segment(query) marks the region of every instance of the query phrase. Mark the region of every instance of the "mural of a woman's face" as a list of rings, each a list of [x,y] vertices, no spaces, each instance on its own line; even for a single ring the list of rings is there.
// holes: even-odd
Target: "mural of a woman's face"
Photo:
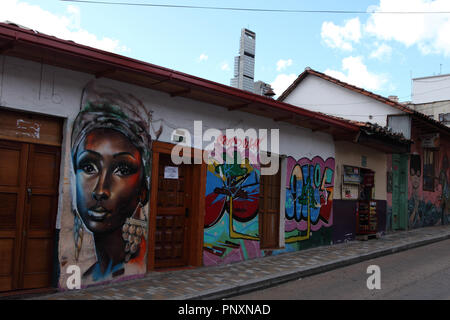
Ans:
[[[95,129],[86,135],[79,145],[75,158],[76,190],[76,201],[79,214],[87,228],[94,233],[111,232],[122,226],[127,218],[131,216],[136,208],[142,195],[143,179],[144,175],[140,151],[121,133],[111,129]]]

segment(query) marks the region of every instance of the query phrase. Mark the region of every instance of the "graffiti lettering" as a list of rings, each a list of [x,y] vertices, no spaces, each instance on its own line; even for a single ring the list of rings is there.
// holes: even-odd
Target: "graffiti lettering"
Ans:
[[[222,135],[217,138],[217,143],[218,143],[226,148],[233,146],[239,147],[247,149],[258,149],[261,142],[260,138],[254,139],[256,138],[249,138],[251,139],[245,138],[242,142],[242,139],[235,137],[232,138],[234,139],[227,138],[227,136],[226,135]]]
[[[321,157],[316,157],[311,160],[304,158],[298,161],[292,158],[288,158],[288,172],[291,172],[288,178],[286,196],[286,206],[285,215],[287,220],[286,227],[286,231],[290,232],[295,229],[306,231],[306,234],[302,236],[289,236],[285,239],[287,243],[309,239],[311,230],[316,231],[323,225],[331,224],[332,199],[334,178],[334,159],[330,158],[325,161]],[[302,220],[306,225],[301,225]]]

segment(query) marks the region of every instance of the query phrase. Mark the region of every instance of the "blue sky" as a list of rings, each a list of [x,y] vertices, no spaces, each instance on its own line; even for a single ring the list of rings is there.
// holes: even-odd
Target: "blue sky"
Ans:
[[[450,14],[406,14],[353,14],[289,13],[229,11],[87,4],[54,0],[0,0],[0,21],[9,20],[42,32],[96,47],[228,85],[233,75],[233,59],[238,53],[241,28],[248,28],[256,33],[256,54],[255,79],[271,83],[278,96],[307,66],[384,96],[397,95],[401,101],[410,100],[411,88],[411,78],[450,73]],[[108,0],[112,2],[123,2],[204,6],[277,9],[379,11],[450,11],[450,0],[419,0],[299,1],[287,0],[283,1],[189,0]]]

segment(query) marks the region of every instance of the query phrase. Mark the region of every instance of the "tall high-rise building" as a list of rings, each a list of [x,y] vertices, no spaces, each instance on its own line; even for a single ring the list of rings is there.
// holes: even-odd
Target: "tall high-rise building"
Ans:
[[[230,86],[268,97],[273,97],[274,93],[270,85],[262,81],[254,82],[255,60],[255,53],[256,33],[244,28],[241,32],[239,55],[235,57],[234,64],[234,78],[231,79]]]
[[[241,32],[239,55],[235,57],[234,68],[234,78],[231,79],[230,85],[237,88],[252,92],[254,92],[254,82],[255,50],[255,46],[256,34],[249,30],[244,28]]]

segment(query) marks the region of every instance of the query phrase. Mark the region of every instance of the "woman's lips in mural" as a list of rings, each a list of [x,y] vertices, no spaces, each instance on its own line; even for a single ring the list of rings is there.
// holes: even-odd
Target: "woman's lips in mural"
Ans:
[[[94,207],[88,210],[88,215],[94,220],[100,221],[104,219],[109,212],[106,208],[99,206],[95,207]]]

